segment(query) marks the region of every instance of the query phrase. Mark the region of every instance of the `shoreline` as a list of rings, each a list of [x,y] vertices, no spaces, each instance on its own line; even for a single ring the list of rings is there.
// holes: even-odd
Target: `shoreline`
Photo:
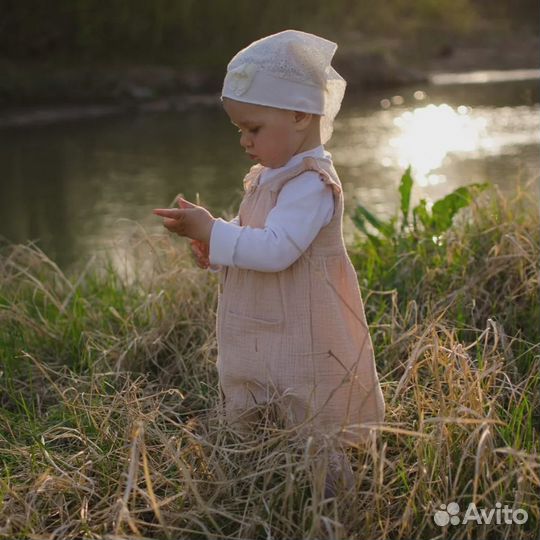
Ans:
[[[132,114],[180,112],[196,107],[220,107],[219,93],[213,94],[183,94],[166,96],[153,100],[112,104],[80,104],[40,106],[22,106],[0,111],[0,129],[48,125],[58,123]],[[430,73],[422,83],[431,86],[445,86],[509,82],[535,80],[540,77],[540,68],[517,70],[482,70],[467,72]],[[394,88],[405,87],[415,83],[411,82],[392,86],[385,86],[379,88]],[[366,92],[375,91],[376,87],[362,90]],[[357,93],[361,90],[352,88],[352,92]]]
[[[187,68],[183,70],[167,66],[150,65],[105,67],[48,68],[4,64],[0,69],[4,74],[4,83],[0,90],[0,128],[32,126],[136,113],[182,111],[198,106],[218,106],[222,79],[211,70]],[[471,73],[496,71],[503,72],[498,78],[502,82],[506,72],[539,69],[540,37],[526,33],[522,36],[512,36],[497,42],[462,43],[452,46],[445,46],[423,55],[397,41],[382,39],[367,46],[363,36],[349,37],[333,64],[346,80],[348,92],[367,92],[379,89],[404,87],[414,84],[442,84],[462,84],[459,79],[481,84],[482,78],[470,80]],[[530,78],[535,79],[539,76],[531,74]]]

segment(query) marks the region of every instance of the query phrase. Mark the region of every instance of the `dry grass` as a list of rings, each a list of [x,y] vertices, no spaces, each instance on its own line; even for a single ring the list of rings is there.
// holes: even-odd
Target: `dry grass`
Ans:
[[[181,243],[162,238],[143,238],[134,251],[153,264],[124,275],[112,265],[99,268],[96,262],[76,276],[66,276],[34,246],[6,246],[0,259],[0,536],[4,538],[438,538],[535,538],[539,520],[540,452],[538,420],[539,390],[539,340],[533,324],[523,324],[538,313],[538,218],[533,211],[516,220],[516,207],[499,200],[474,209],[463,226],[451,232],[446,263],[402,257],[403,272],[424,263],[422,282],[411,281],[410,297],[388,287],[364,289],[383,389],[388,406],[386,422],[376,430],[370,444],[349,450],[356,477],[356,490],[324,500],[323,481],[332,440],[321,448],[284,430],[275,404],[261,411],[260,421],[250,437],[242,437],[224,423],[215,367],[215,325],[216,276],[195,269]],[[452,501],[491,509],[497,502],[528,511],[527,524],[451,525],[441,528],[434,524],[433,511]],[[446,264],[468,252],[468,264],[449,276]],[[442,275],[448,295],[440,295]]]

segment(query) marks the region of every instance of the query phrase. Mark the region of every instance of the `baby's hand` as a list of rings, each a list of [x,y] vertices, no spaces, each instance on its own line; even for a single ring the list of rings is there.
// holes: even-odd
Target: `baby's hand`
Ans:
[[[206,269],[210,266],[209,259],[209,245],[205,243],[198,240],[191,240],[191,250],[197,265],[200,268]]]
[[[195,205],[181,198],[177,199],[180,209],[154,209],[153,213],[164,218],[163,225],[170,231],[182,236],[186,236],[194,240],[209,244],[212,229],[215,219],[208,210],[200,206]]]
[[[199,268],[206,269],[209,267],[209,245],[206,243],[199,240],[191,240],[191,250],[196,264]],[[188,208],[193,207],[181,197],[176,200],[180,208]]]

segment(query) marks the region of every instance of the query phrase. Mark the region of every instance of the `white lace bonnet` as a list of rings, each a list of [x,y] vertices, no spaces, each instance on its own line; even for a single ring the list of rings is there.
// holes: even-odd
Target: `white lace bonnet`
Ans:
[[[286,30],[281,32],[259,39],[237,53],[228,64],[222,91],[221,100],[225,97],[243,102],[322,115],[321,122],[321,134],[322,144],[326,143],[332,135],[334,119],[340,108],[347,83],[330,64],[337,47],[336,43],[312,34],[294,30]]]

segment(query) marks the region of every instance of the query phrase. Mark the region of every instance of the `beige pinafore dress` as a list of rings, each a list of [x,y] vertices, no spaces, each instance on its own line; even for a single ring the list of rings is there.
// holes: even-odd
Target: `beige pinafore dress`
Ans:
[[[264,229],[266,219],[285,183],[307,170],[318,171],[321,180],[332,187],[334,199],[334,215],[295,262],[283,271],[265,272],[226,266],[220,272],[217,319],[218,358],[217,367],[227,420],[243,431],[248,430],[249,410],[278,396],[286,407],[285,421],[288,426],[301,429],[303,434],[336,434],[343,443],[356,445],[368,441],[369,425],[384,421],[385,405],[376,370],[373,351],[355,270],[347,254],[342,233],[343,211],[343,195],[340,180],[331,162],[323,158],[306,157],[300,165],[283,173],[260,185],[259,180],[263,167],[259,164],[252,167],[244,179],[245,192],[239,210],[240,225]]]

